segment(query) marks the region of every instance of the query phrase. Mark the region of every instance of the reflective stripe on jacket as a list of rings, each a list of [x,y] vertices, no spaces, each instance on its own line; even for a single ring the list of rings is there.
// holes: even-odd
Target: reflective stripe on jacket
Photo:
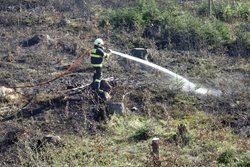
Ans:
[[[100,48],[96,46],[90,51],[91,59],[91,63],[93,67],[102,67],[103,59],[104,54],[105,56],[105,52]]]

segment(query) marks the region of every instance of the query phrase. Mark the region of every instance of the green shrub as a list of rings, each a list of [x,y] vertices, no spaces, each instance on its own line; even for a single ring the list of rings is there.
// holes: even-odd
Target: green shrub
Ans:
[[[157,3],[153,0],[140,0],[137,5],[133,7],[121,8],[115,11],[111,10],[106,13],[102,20],[108,20],[108,22],[116,28],[118,28],[122,27],[127,28],[131,30],[139,29],[151,24],[160,14],[160,12]]]
[[[151,137],[152,133],[152,128],[149,126],[143,126],[139,128],[131,138],[132,139],[136,141],[140,141],[149,139]]]
[[[236,34],[237,36],[237,40],[242,42],[243,43],[244,43],[246,48],[250,49],[250,32],[243,31],[241,30],[237,30]]]
[[[140,0],[138,5],[136,9],[139,12],[141,12],[142,17],[144,24],[145,25],[149,25],[161,14],[157,3],[156,4],[155,0]]]
[[[128,47],[130,48],[134,48],[139,47],[137,48],[143,47],[141,48],[146,48],[150,45],[149,41],[146,40],[148,39],[143,38],[139,36],[140,37],[134,36],[130,38],[129,39],[127,42]]]
[[[107,19],[114,28],[124,27],[125,28],[133,29],[133,30],[139,27],[142,23],[141,15],[139,14],[134,10],[130,8],[121,8],[123,9],[119,9],[116,11],[112,11],[110,10],[107,14]],[[105,20],[104,18],[103,20]]]
[[[218,160],[219,163],[227,164],[232,163],[235,157],[235,151],[233,150],[227,150],[223,152],[222,152],[219,157]]]
[[[225,43],[228,43],[233,40],[234,35],[233,34],[233,33],[228,25],[222,22],[215,19],[209,20],[211,19],[204,20],[200,19],[189,14],[186,13],[181,15],[174,17],[176,19],[168,19],[166,24],[170,25],[169,26],[167,30],[172,32],[168,35],[171,35],[172,41],[175,40],[180,41],[180,43],[176,43],[177,46],[181,46],[185,48],[182,49],[196,49],[201,47],[214,46],[220,46]],[[178,40],[175,38],[179,38]]]
[[[234,32],[236,37],[234,41],[229,44],[228,43],[227,49],[228,47],[228,52],[230,56],[239,56],[239,55],[244,57],[248,57],[250,54],[250,25],[246,24],[247,25],[242,25],[235,28],[235,32]]]
[[[230,29],[227,25],[219,21],[215,20],[208,20],[204,22],[204,24],[199,27],[197,27],[197,32],[205,43],[209,45],[218,45],[231,41],[233,38],[233,34]]]
[[[161,6],[154,0],[140,0],[135,6],[125,8],[121,8],[117,10],[108,11],[104,16],[101,22],[102,26],[104,22],[108,22],[116,29],[120,29],[130,31],[134,31],[138,30],[143,33],[143,39],[139,37],[129,40],[128,42],[131,47],[144,47],[145,41],[143,40],[144,36],[157,42],[156,45],[159,49],[170,48],[168,49],[187,50],[198,50],[203,48],[207,48],[213,50],[219,49],[220,50],[228,50],[233,53],[235,49],[238,49],[238,46],[248,47],[249,40],[248,33],[246,33],[236,40],[237,35],[229,24],[223,21],[231,21],[235,19],[249,19],[250,4],[242,1],[231,4],[224,0],[214,2],[214,10],[213,15],[217,18],[203,18],[197,17],[189,11],[185,11],[181,10],[181,6],[170,2],[168,6]],[[198,14],[204,16],[208,15],[208,3],[201,3],[196,9]],[[244,49],[244,53],[240,53],[240,55],[248,53],[248,49]],[[160,29],[155,30],[153,26],[160,27]]]
[[[250,152],[248,152],[244,154],[242,160],[238,165],[238,167],[250,167]]]
[[[218,1],[213,1],[214,6],[213,4],[212,12],[213,16],[220,20],[229,22],[233,21],[237,19],[246,20],[244,21],[249,21],[250,17],[250,3],[246,1],[246,2],[239,1],[232,3],[226,0],[216,0]],[[197,14],[201,16],[209,16],[209,10],[208,1],[206,1],[201,4],[197,5],[196,10]]]
[[[164,16],[168,16],[161,22],[168,25],[168,30],[166,31],[171,31],[170,36],[171,34],[172,38],[178,33],[181,38],[178,40],[182,43],[176,45],[180,46],[179,45],[181,44],[182,46],[189,45],[189,48],[185,47],[184,49],[194,49],[202,47],[213,46],[220,46],[225,43],[229,43],[234,39],[234,35],[230,28],[227,24],[215,19],[201,19],[192,15],[188,13],[180,13],[177,15],[171,15],[171,13],[167,12],[165,12],[169,14],[164,14]],[[170,30],[173,29],[172,31]]]

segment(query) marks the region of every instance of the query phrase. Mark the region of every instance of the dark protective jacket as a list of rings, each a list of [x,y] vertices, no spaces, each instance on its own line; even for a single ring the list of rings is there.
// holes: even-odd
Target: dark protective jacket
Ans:
[[[90,51],[91,59],[91,65],[94,67],[102,67],[103,59],[106,53],[104,52],[102,48],[95,45],[93,49]]]

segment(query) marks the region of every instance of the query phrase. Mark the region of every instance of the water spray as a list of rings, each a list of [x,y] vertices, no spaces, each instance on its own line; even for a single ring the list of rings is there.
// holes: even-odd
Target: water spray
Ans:
[[[180,83],[181,87],[182,90],[186,92],[191,92],[202,95],[208,95],[219,96],[221,95],[221,91],[219,90],[214,90],[196,86],[196,84],[191,82],[185,78],[167,69],[153,63],[139,58],[122,53],[116,51],[110,50],[113,54],[120,56],[124,58],[129,59],[153,68],[163,72],[169,76],[173,82],[178,83]]]

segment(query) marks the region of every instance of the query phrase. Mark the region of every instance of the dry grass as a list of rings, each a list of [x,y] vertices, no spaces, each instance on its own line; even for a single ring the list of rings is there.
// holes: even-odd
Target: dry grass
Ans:
[[[22,90],[23,97],[20,103],[12,103],[0,102],[1,117],[0,122],[0,166],[88,166],[92,167],[105,166],[153,166],[151,154],[151,138],[160,137],[160,158],[162,166],[247,166],[250,162],[250,139],[237,133],[249,124],[249,93],[249,84],[244,83],[249,71],[249,60],[242,58],[230,58],[225,55],[214,55],[204,50],[199,52],[159,50],[155,49],[154,41],[144,40],[139,36],[142,32],[134,32],[130,34],[123,32],[118,33],[110,27],[100,28],[98,22],[100,18],[97,14],[87,19],[92,10],[81,13],[79,9],[71,13],[64,5],[67,1],[55,1],[48,1],[51,6],[45,6],[39,14],[33,8],[29,9],[17,10],[16,13],[0,11],[1,33],[1,45],[0,50],[5,54],[9,51],[13,51],[14,61],[10,63],[2,62],[0,68],[1,81],[20,85],[24,83],[38,83],[50,78],[53,73],[60,73],[65,65],[75,60],[76,56],[66,51],[56,44],[61,43],[65,48],[75,43],[79,46],[77,53],[91,46],[94,38],[101,36],[109,43],[109,48],[113,47],[123,52],[129,53],[131,47],[138,42],[152,48],[152,61],[190,79],[195,82],[222,89],[224,92],[223,97],[216,99],[212,97],[197,97],[191,94],[182,93],[177,90],[170,90],[166,76],[159,73],[125,61],[113,55],[105,64],[104,77],[114,77],[112,94],[114,102],[124,102],[129,114],[123,117],[113,116],[106,120],[97,120],[99,109],[105,110],[105,103],[99,103],[87,88],[71,92],[67,87],[73,87],[77,84],[87,84],[91,82],[92,72],[87,56],[72,74],[45,86]],[[42,41],[34,47],[22,48],[17,44],[22,40],[31,37],[38,32],[43,36]],[[178,128],[180,124],[186,125],[188,133],[188,141],[186,145],[178,144],[172,136],[178,135]],[[62,144],[49,143],[38,145],[46,134],[52,134],[59,135],[62,139]],[[57,42],[50,47],[45,38],[47,34]],[[116,4],[114,8],[123,4],[114,0],[105,5]],[[19,3],[19,1],[12,0],[11,4]],[[60,24],[63,18],[66,24]],[[34,1],[34,6],[41,1]],[[30,12],[35,15],[28,17]],[[78,8],[74,4],[71,8]],[[86,13],[87,18],[81,16]],[[138,109],[132,111],[133,107]]]

